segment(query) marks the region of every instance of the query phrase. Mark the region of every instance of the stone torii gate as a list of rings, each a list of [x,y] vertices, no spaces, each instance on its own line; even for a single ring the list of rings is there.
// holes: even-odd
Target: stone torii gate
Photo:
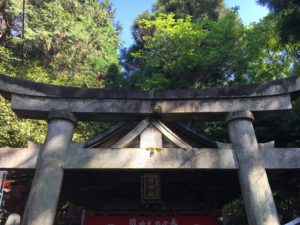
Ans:
[[[196,90],[138,91],[117,91],[98,89],[89,89],[49,85],[22,80],[0,74],[0,92],[3,97],[11,101],[11,107],[20,118],[48,120],[48,131],[44,145],[32,144],[23,149],[17,148],[0,148],[0,169],[35,169],[35,173],[22,221],[22,225],[53,225],[61,187],[63,179],[64,169],[97,169],[112,168],[125,169],[129,168],[166,169],[234,169],[238,170],[241,189],[249,223],[253,225],[280,225],[267,175],[265,169],[300,169],[300,148],[286,149],[280,149],[269,146],[258,145],[252,123],[254,119],[262,119],[277,115],[292,108],[291,101],[300,95],[300,76],[276,81],[260,85],[250,85],[235,88],[231,87]],[[165,134],[177,144],[178,148],[162,148],[160,154],[156,154],[152,157],[146,157],[145,143],[141,143],[141,148],[126,148],[128,140],[132,140],[133,132],[141,132],[146,128],[147,118],[158,118],[163,121],[178,120],[223,121],[227,124],[232,145],[223,146],[217,149],[196,149],[187,145],[171,133]],[[143,120],[137,127],[112,148],[104,149],[90,149],[80,145],[71,144],[73,130],[78,120]],[[158,143],[152,143],[156,148]],[[143,160],[134,160],[138,158]]]

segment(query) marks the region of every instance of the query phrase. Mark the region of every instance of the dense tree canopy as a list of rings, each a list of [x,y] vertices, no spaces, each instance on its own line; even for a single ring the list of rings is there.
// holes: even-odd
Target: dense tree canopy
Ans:
[[[133,50],[130,54],[139,61],[138,67],[140,71],[133,75],[136,79],[140,79],[136,85],[141,88],[147,89],[168,88],[184,88],[210,86],[215,86],[227,80],[237,66],[241,66],[239,54],[241,54],[239,40],[242,34],[242,25],[233,12],[229,12],[221,16],[218,21],[213,21],[208,19],[204,19],[198,22],[192,22],[191,17],[184,19],[175,19],[173,14],[160,14],[153,20],[141,20],[140,25],[147,29],[153,29],[153,34],[144,36],[144,47],[135,52]],[[224,59],[224,55],[229,56]]]
[[[280,19],[278,15],[274,14],[270,14],[260,21],[260,22],[252,24],[245,29],[245,36],[244,56],[248,63],[246,70],[242,72],[244,82],[245,81],[255,83],[288,77],[299,74],[300,70],[300,56],[299,52],[300,46],[299,44],[290,42],[284,43],[281,40],[277,23]]]
[[[3,19],[2,23],[5,31],[1,36],[1,46],[8,48],[13,52],[15,57],[23,58],[26,60],[34,61],[46,69],[54,79],[69,76],[73,79],[74,75],[85,75],[80,78],[86,81],[87,77],[94,78],[104,78],[108,70],[112,64],[118,64],[118,59],[116,50],[118,46],[119,40],[117,32],[112,23],[113,14],[109,0],[99,3],[96,0],[92,1],[76,1],[64,0],[42,1],[26,1],[25,10],[25,36],[21,39],[22,7],[21,1],[11,1],[5,0],[3,4],[2,11]],[[25,51],[20,51],[23,47]]]
[[[281,42],[279,29],[277,23],[281,18],[275,14],[270,14],[259,22],[246,27],[241,22],[236,11],[227,9],[222,11],[215,20],[203,14],[201,19],[195,19],[191,16],[184,15],[184,18],[179,18],[172,12],[168,14],[156,11],[152,14],[148,12],[141,14],[134,23],[133,31],[136,42],[133,46],[123,53],[123,63],[128,72],[129,85],[136,88],[145,89],[180,88],[196,88],[214,86],[221,86],[225,84],[234,85],[245,83],[254,83],[292,76],[299,72],[299,44],[292,42]],[[163,1],[158,1],[161,5]],[[181,7],[175,9],[181,10]]]
[[[6,74],[20,78],[47,83],[84,87],[105,87],[106,83],[105,77],[110,75],[112,70],[118,73],[120,69],[120,65],[118,61],[117,50],[119,43],[118,31],[113,24],[114,13],[110,1],[96,1],[51,0],[43,1],[29,0],[25,1],[25,28],[24,37],[22,37],[22,1],[16,0],[2,0],[0,4],[0,73]],[[0,137],[0,146],[24,146],[30,140],[42,142],[46,131],[46,124],[42,122],[32,122],[25,120],[18,120],[10,109],[9,103],[1,98]],[[77,141],[95,134],[106,125],[101,124],[93,125],[93,130],[88,123],[80,123],[74,136]]]
[[[152,13],[147,11],[139,15],[134,22],[132,28],[132,32],[135,44],[131,46],[128,50],[123,49],[121,57],[123,63],[123,67],[130,73],[137,70],[138,67],[142,65],[140,58],[130,54],[140,50],[144,48],[145,42],[144,37],[153,35],[154,27],[145,27],[145,24],[141,23],[141,21],[146,20],[153,20],[161,14],[168,14],[172,13],[175,20],[180,19],[188,19],[193,21],[196,20],[200,20],[207,17],[210,20],[217,20],[220,15],[227,11],[225,6],[223,0],[214,0],[210,1],[204,0],[199,1],[197,0],[188,1],[182,0],[174,0],[168,1],[162,0],[158,0],[153,6]],[[135,77],[132,77],[133,81],[130,83],[135,83]]]
[[[226,11],[226,8],[224,4],[223,0],[192,0],[188,1],[182,0],[158,0],[154,5],[153,10],[157,13],[174,13],[175,18],[185,18],[189,16],[193,18],[194,19],[200,19],[206,17],[210,19],[216,20],[219,16],[222,13]]]
[[[280,21],[279,19],[278,24],[280,31],[280,35],[281,37],[284,42],[292,41],[296,41],[296,42],[300,40],[300,1],[298,0],[258,0],[257,2],[268,7],[271,11],[280,15]]]

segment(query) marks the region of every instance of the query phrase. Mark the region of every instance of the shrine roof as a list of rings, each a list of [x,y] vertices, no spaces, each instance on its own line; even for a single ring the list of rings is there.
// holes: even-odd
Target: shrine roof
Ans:
[[[166,129],[170,132],[177,136],[184,141],[194,148],[218,148],[217,142],[213,138],[202,132],[193,130],[183,123],[173,121],[169,122],[165,121],[166,122],[161,122]],[[127,121],[125,122],[120,122],[106,131],[101,133],[90,139],[85,142],[85,148],[110,148],[117,142],[137,126],[139,122],[135,121]],[[178,147],[176,146],[170,146],[173,142],[164,138],[163,145],[167,145],[169,147]],[[139,147],[139,143],[135,143],[135,141],[128,145],[131,147]],[[150,122],[151,125],[151,119]]]
[[[115,90],[91,88],[80,88],[65,86],[60,86],[41,83],[20,79],[0,74],[0,92],[6,99],[10,99],[12,94],[27,95],[27,96],[59,98],[88,99],[130,99],[153,100],[170,99],[168,100],[179,99],[207,99],[230,98],[256,97],[265,96],[272,96],[286,94],[291,94],[292,98],[297,98],[300,92],[300,76],[277,80],[257,85],[252,84],[235,87],[207,88],[203,89],[177,90],[158,90],[150,91],[128,90]]]

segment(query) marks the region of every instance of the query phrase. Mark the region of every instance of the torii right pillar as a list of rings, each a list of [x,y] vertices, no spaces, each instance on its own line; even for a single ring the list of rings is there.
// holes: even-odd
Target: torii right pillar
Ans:
[[[250,111],[238,111],[234,112],[230,112],[225,119],[228,126],[230,139],[238,162],[239,168],[238,174],[244,203],[249,224],[252,225],[280,225],[278,216],[272,193],[262,158],[260,154],[258,144],[252,122],[255,119]]]

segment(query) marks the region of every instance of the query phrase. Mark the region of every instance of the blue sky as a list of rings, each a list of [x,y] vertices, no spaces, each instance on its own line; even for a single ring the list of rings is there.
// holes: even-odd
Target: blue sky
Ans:
[[[129,47],[133,42],[131,34],[131,27],[135,18],[141,13],[147,10],[151,10],[153,4],[156,0],[112,0],[113,4],[116,9],[116,20],[120,22],[123,28],[121,35],[122,43],[123,47]],[[261,6],[256,3],[256,0],[225,0],[225,4],[229,7],[240,6],[239,14],[244,24],[247,25],[252,22],[257,21],[261,18],[265,16],[268,12],[267,8]]]

